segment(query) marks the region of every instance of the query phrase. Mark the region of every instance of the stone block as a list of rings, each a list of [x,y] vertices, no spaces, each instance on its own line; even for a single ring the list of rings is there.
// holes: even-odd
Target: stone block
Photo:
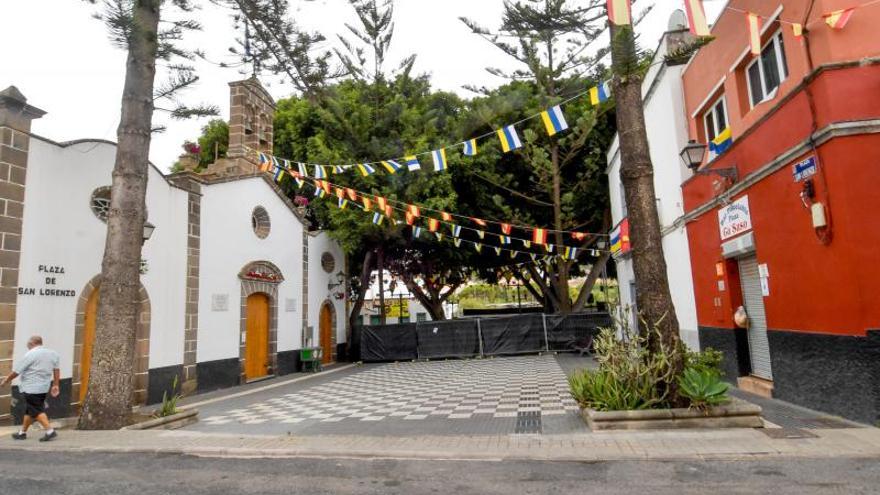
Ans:
[[[14,340],[9,340],[7,341],[0,341],[0,360],[7,360],[12,359],[14,347]]]
[[[26,185],[26,169],[27,168],[13,165],[10,169],[9,182],[20,185]]]
[[[4,233],[3,238],[2,249],[8,251],[20,251],[21,247],[21,236],[16,234],[8,233]],[[19,204],[14,202],[7,202],[7,210],[14,204]]]
[[[0,322],[15,322],[15,316],[16,308],[15,304],[0,304]]]
[[[14,340],[15,328],[15,322],[2,322],[0,325],[0,341],[10,340]]]
[[[17,251],[12,251],[0,250],[0,268],[5,268],[18,269],[19,267],[20,253]]]
[[[27,152],[8,146],[4,146],[0,145],[0,162],[4,162],[13,165],[21,167],[27,167]]]
[[[13,287],[0,287],[0,304],[15,304],[17,301],[17,288]]]
[[[4,287],[17,287],[18,283],[18,270],[9,268],[0,270],[0,283]]]
[[[17,234],[21,234],[22,228],[22,221],[20,218],[4,217],[0,217],[0,232]],[[0,182],[0,191],[2,191],[2,186],[11,184]],[[23,192],[22,186],[10,185],[19,189]],[[2,192],[0,192],[0,197],[2,197]],[[20,199],[17,201],[21,201],[24,199]]]

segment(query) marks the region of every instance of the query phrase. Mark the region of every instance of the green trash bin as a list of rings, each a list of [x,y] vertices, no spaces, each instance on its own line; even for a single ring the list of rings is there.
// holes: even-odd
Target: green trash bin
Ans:
[[[300,360],[302,364],[302,370],[304,371],[309,370],[313,372],[321,371],[322,367],[321,365],[322,353],[320,348],[303,348],[301,351]]]

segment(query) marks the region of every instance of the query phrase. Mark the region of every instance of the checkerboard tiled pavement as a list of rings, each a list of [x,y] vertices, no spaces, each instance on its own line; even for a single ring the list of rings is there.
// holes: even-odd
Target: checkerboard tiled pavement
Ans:
[[[514,418],[523,412],[538,412],[542,416],[559,416],[574,413],[579,409],[569,394],[565,374],[552,356],[527,356],[480,360],[457,360],[388,364],[369,369],[323,384],[269,398],[241,407],[202,416],[201,425],[221,427],[232,424],[255,425],[270,423],[293,425],[306,422],[331,423],[350,421],[366,422],[505,418]]]

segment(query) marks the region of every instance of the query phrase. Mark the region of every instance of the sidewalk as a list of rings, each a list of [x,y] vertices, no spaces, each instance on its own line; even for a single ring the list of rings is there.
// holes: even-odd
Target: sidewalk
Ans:
[[[317,436],[268,436],[177,431],[109,431],[89,432],[62,430],[56,442],[40,443],[34,438],[24,441],[13,441],[4,430],[0,439],[0,450],[179,454],[216,457],[312,457],[438,459],[473,460],[545,460],[564,461],[749,459],[777,456],[812,458],[847,457],[880,457],[880,428],[812,430],[809,438],[775,439],[759,430],[748,429],[589,433],[565,435],[424,436],[394,437],[321,435]]]

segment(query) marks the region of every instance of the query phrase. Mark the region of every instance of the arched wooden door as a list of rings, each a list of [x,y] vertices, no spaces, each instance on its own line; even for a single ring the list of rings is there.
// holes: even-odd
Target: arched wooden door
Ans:
[[[250,380],[262,377],[267,375],[269,366],[268,358],[269,308],[269,297],[262,293],[256,293],[248,296],[246,303],[246,325],[245,348],[245,379]]]
[[[96,330],[97,312],[99,293],[97,289],[92,292],[87,301],[84,319],[84,327],[80,361],[81,372],[80,373],[80,379],[79,402],[82,403],[86,395],[89,378],[92,349]]]
[[[332,320],[332,305],[326,304],[321,307],[319,319],[320,343],[323,353],[322,363],[329,363],[332,359],[332,350],[333,345],[332,340],[332,333],[333,329]]]

